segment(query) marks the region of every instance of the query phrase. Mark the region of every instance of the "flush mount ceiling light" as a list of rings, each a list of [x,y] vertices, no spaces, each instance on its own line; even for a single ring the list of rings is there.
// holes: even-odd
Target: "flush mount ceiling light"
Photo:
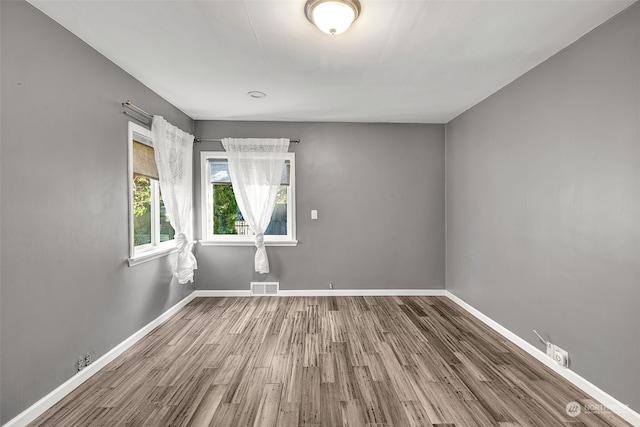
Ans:
[[[358,0],[307,0],[305,7],[305,13],[309,21],[316,25],[322,32],[331,35],[336,35],[345,32],[358,17],[360,13],[361,7]]]

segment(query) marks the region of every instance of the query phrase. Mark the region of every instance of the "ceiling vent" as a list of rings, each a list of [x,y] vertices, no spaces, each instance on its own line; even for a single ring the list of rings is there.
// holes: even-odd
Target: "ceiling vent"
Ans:
[[[251,296],[277,296],[279,289],[279,282],[251,282]]]

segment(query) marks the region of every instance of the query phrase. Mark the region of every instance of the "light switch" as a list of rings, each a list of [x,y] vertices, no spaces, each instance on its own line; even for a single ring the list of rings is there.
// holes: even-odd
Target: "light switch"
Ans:
[[[318,219],[318,211],[316,210],[311,210],[311,219],[316,220]]]

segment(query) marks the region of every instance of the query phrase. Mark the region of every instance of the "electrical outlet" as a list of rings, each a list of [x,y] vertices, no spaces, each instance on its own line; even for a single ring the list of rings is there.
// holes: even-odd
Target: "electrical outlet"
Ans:
[[[568,352],[554,345],[554,350],[553,359],[559,364],[564,367],[568,367],[569,365],[569,357]]]
[[[334,286],[332,282],[329,282],[329,289],[332,289],[330,290],[334,289]]]
[[[90,353],[86,353],[84,356],[84,362],[85,366],[87,366],[91,364],[93,360],[92,354]]]
[[[84,369],[85,365],[85,360],[83,356],[79,356],[76,362],[76,366],[77,372],[79,372]]]

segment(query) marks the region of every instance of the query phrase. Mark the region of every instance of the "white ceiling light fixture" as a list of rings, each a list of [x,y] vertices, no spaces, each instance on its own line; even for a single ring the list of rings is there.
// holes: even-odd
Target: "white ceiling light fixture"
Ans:
[[[331,35],[337,35],[345,32],[358,17],[360,13],[361,7],[358,0],[307,0],[305,7],[305,13],[309,21],[316,25],[322,32]]]

